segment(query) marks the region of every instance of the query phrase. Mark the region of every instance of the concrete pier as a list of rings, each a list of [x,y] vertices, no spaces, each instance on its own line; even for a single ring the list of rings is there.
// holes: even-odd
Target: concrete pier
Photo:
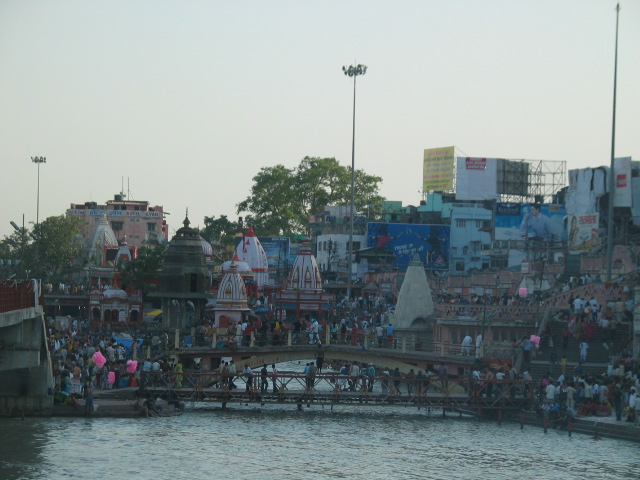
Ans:
[[[53,378],[46,334],[46,326],[41,307],[34,304],[32,291],[30,303],[35,306],[18,308],[26,302],[10,303],[4,301],[0,312],[0,416],[27,416],[50,415],[53,404],[52,386]],[[0,289],[2,294],[12,295],[22,287],[23,282],[8,289]]]

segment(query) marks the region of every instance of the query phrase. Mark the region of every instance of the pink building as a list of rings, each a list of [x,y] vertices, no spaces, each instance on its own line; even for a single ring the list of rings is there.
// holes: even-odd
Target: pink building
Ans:
[[[107,201],[105,205],[100,205],[95,202],[86,202],[82,204],[72,204],[66,213],[67,215],[81,217],[86,221],[85,239],[92,239],[96,230],[105,214],[112,231],[118,240],[124,240],[125,235],[128,245],[134,247],[140,247],[147,243],[164,243],[168,241],[168,228],[162,206],[151,206],[150,202],[146,201],[125,200],[124,195],[118,194],[111,200]]]

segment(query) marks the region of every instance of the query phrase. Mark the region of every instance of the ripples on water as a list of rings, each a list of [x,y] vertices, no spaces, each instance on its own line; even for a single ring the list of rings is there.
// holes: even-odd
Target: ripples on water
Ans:
[[[344,406],[335,412],[315,406],[302,412],[268,406],[262,410],[238,409],[225,412],[210,408],[190,409],[181,417],[142,419],[0,419],[0,480],[74,478],[78,479],[111,478],[193,480],[214,478],[231,479],[361,479],[365,480],[422,478],[435,479],[517,479],[622,479],[640,479],[640,445],[608,439],[597,442],[585,435],[575,434],[570,438],[563,432],[543,433],[541,428],[526,426],[522,433],[517,424],[482,422],[472,419],[442,418],[438,415],[401,408],[354,410]]]

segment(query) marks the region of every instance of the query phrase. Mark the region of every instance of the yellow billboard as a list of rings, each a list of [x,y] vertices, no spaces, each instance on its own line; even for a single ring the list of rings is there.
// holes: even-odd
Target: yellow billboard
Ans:
[[[453,189],[454,155],[454,146],[450,147],[444,147],[424,150],[423,177],[423,192],[448,190]]]

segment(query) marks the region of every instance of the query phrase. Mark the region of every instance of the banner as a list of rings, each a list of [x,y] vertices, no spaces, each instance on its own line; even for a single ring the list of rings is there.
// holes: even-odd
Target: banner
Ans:
[[[631,170],[631,157],[614,158],[614,189],[614,207],[632,207],[632,194],[631,181],[632,177]]]
[[[454,155],[454,146],[450,147],[427,149],[424,150],[423,171],[423,191],[440,191],[453,189]]]
[[[449,270],[450,226],[437,225],[368,223],[367,228],[367,247],[372,248],[383,248],[392,252],[395,256],[395,265],[406,268],[416,253],[427,269],[442,270]]]
[[[591,250],[599,246],[601,241],[599,231],[599,213],[585,215],[569,215],[567,218],[568,242],[568,248],[571,253],[580,253]]]
[[[526,240],[535,238],[547,241],[563,241],[566,237],[564,226],[566,211],[564,205],[546,204],[542,205],[534,204],[498,203],[496,204],[495,227],[495,240]]]
[[[499,199],[499,194],[497,190],[497,166],[498,160],[494,158],[485,158],[457,157],[456,180],[456,200],[475,200],[479,201],[488,200],[495,200]]]

